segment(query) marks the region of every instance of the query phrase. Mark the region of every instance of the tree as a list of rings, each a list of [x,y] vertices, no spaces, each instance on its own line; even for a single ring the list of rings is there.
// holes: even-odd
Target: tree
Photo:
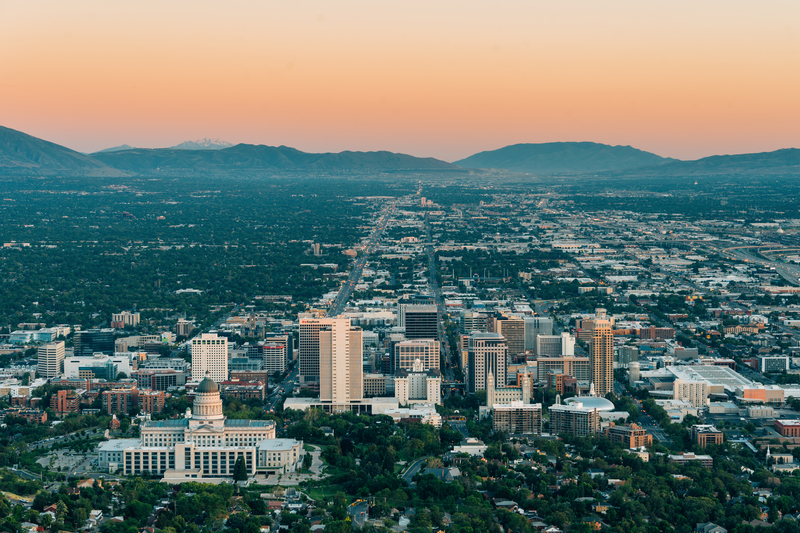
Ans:
[[[233,477],[234,481],[244,481],[248,479],[248,474],[245,462],[243,457],[239,457],[235,463],[234,468]]]

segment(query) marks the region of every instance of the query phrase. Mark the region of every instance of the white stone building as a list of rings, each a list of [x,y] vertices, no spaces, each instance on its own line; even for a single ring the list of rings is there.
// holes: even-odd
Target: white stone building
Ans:
[[[143,422],[140,433],[141,437],[139,444],[125,448],[123,471],[125,475],[135,475],[145,473],[164,475],[164,481],[175,483],[185,481],[218,482],[232,477],[236,461],[241,457],[244,461],[249,475],[294,471],[302,457],[302,442],[275,438],[275,422],[267,420],[227,419],[223,414],[219,386],[207,376],[198,386],[191,413],[187,412],[186,418]]]

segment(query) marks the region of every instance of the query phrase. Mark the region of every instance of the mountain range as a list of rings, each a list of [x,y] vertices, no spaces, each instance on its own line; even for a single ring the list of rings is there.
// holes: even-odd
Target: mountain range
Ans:
[[[308,153],[290,147],[241,144],[226,147],[225,142],[214,138],[186,142],[171,148],[147,149],[123,145],[90,154],[84,154],[0,125],[0,174],[16,174],[104,176],[216,174],[255,172],[259,173],[305,171],[332,173],[351,171],[433,171],[498,170],[539,175],[625,175],[645,177],[672,176],[693,176],[723,174],[800,174],[800,149],[792,148],[763,153],[713,156],[693,161],[682,161],[663,157],[628,146],[614,146],[589,142],[569,142],[513,145],[495,150],[478,153],[454,163],[384,151],[370,152]]]
[[[626,170],[646,166],[663,164],[672,160],[628,146],[613,146],[590,142],[555,142],[536,144],[517,144],[490,151],[481,152],[454,163],[464,168],[501,169],[518,172],[540,174],[597,172]]]

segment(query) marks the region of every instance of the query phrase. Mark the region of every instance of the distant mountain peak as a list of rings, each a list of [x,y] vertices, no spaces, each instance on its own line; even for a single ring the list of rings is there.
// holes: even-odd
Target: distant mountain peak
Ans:
[[[196,141],[186,141],[175,146],[170,147],[170,149],[181,150],[219,150],[231,147],[235,145],[221,139],[215,138],[204,138]]]
[[[131,150],[137,149],[135,147],[125,144],[101,150],[97,153],[108,153],[120,151]]]

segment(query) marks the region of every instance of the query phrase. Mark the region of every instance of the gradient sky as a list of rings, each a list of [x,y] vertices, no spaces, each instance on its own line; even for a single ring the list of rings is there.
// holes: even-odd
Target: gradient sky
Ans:
[[[766,151],[800,145],[800,1],[515,0],[289,1],[285,0],[229,1],[0,1],[0,124],[82,151],[93,151],[124,143],[145,147],[161,147],[204,137],[217,137],[233,142],[292,146],[305,151],[388,150],[450,160],[520,142],[592,141],[633,146],[666,156],[689,159],[715,154]]]

